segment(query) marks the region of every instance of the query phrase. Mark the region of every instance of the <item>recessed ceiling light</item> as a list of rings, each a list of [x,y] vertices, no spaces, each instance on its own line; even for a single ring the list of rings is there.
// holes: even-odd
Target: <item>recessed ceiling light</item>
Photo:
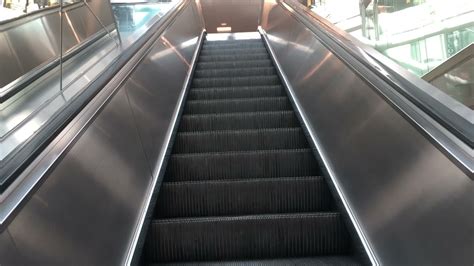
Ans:
[[[231,32],[232,28],[230,27],[217,27],[217,32]]]

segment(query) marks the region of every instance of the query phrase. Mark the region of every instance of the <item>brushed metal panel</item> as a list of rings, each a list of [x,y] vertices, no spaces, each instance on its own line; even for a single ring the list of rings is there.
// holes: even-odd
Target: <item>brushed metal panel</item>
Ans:
[[[49,60],[55,57],[59,54],[59,17],[55,14],[49,14],[45,16],[15,27],[9,28],[5,31],[1,31],[0,34],[6,41],[1,43],[0,51],[2,51],[0,61],[4,64],[11,66],[11,71],[0,74],[0,87],[4,86],[36,67]],[[57,25],[57,27],[49,27],[53,25]],[[8,47],[3,46],[8,44]]]
[[[255,32],[259,24],[259,18],[261,11],[263,0],[201,0],[202,10],[206,27],[207,33],[217,33],[217,27],[225,26],[223,24],[224,22],[226,27],[232,27],[232,32]]]
[[[26,74],[47,64],[60,57],[61,38],[63,38],[62,46],[64,51],[69,51],[82,42],[89,39],[103,29],[102,25],[108,27],[113,27],[114,23],[113,16],[109,1],[97,0],[88,0],[87,4],[79,3],[64,8],[63,25],[63,33],[60,32],[61,27],[58,7],[56,13],[54,8],[42,11],[34,14],[29,17],[20,18],[6,24],[0,25],[0,61],[2,64],[0,74],[0,93],[2,87],[4,87]]]
[[[187,8],[183,13],[159,40],[159,44],[153,49],[136,70],[134,74],[124,86],[130,99],[131,105],[136,115],[136,122],[151,169],[155,169],[159,167],[158,160],[166,133],[163,129],[168,127],[171,122],[172,117],[170,115],[174,110],[182,89],[184,77],[189,69],[191,61],[202,27],[199,22],[199,18],[195,13],[193,9]]]
[[[308,30],[273,1],[266,1],[262,26],[266,30],[270,44],[291,86],[297,103],[314,140],[333,180],[343,194],[350,211],[380,264],[387,265],[469,265],[474,262],[474,182],[452,162],[394,108],[370,85],[321,44],[313,33]]]
[[[178,97],[183,92],[183,84],[188,73],[192,56],[203,27],[193,5],[189,4],[155,44],[131,75],[91,123],[76,140],[54,169],[42,178],[42,182],[5,225],[0,234],[0,247],[7,246],[13,241],[18,252],[12,252],[0,257],[0,265],[12,261],[18,264],[40,264],[115,265],[124,264],[128,259],[130,248],[137,233],[137,228],[141,228],[141,218],[148,205],[149,196],[158,174],[153,172],[158,160],[159,154],[163,154],[168,146],[167,138],[176,109]]]
[[[142,189],[148,186],[151,175],[145,159],[138,134],[134,126],[134,120],[125,91],[120,91],[112,100],[49,176],[11,223],[8,228],[23,257],[31,263],[48,264],[74,263],[79,264],[119,264],[127,248],[129,237],[128,230],[134,226],[135,220],[134,214],[142,199]]]
[[[0,258],[2,264],[7,265],[19,265],[21,261],[21,257],[19,252],[8,231],[9,230],[5,230],[5,232],[1,234],[0,235]]]
[[[98,32],[103,29],[102,25],[107,26],[114,24],[113,20],[109,19],[112,15],[109,1],[97,0],[91,0],[85,5],[79,8],[70,9],[65,11],[63,18],[63,51],[66,52],[73,48],[77,45],[86,40]]]
[[[0,54],[1,62],[9,62],[8,64],[4,63],[0,63],[0,73],[2,73],[0,76],[0,87],[6,84],[10,81],[15,79],[18,77],[17,73],[21,73],[22,71],[20,63],[18,62],[18,58],[12,49],[9,40],[4,33],[0,33]]]
[[[111,3],[110,5],[110,0],[88,0],[87,3],[90,9],[97,17],[101,22],[103,25],[108,26],[114,24],[115,24],[115,20],[114,15],[112,12]]]

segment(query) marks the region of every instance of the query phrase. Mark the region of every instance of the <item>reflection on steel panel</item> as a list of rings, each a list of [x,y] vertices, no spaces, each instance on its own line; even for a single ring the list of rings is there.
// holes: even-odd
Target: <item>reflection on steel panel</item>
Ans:
[[[6,91],[16,86],[21,82],[26,82],[27,77],[39,72],[45,67],[51,64],[58,59],[61,53],[61,37],[62,39],[62,49],[65,54],[75,49],[83,42],[106,32],[102,25],[109,27],[114,26],[114,18],[108,1],[96,0],[64,6],[63,27],[63,33],[60,32],[61,27],[59,7],[54,7],[31,14],[0,25],[0,60],[2,64],[0,67],[0,97],[5,95]]]
[[[423,76],[422,78],[440,89],[444,92],[473,110],[474,110],[474,43],[471,44]]]
[[[133,117],[125,91],[120,91],[109,104],[57,167],[14,219],[8,227],[17,247],[26,261],[38,264],[76,263],[81,264],[119,264],[130,237],[126,231],[133,227],[135,220],[133,214],[140,202],[141,189],[149,184],[150,175],[134,124]]]
[[[63,264],[116,265],[125,263],[141,225],[140,220],[149,203],[147,197],[153,189],[153,181],[159,176],[154,170],[168,145],[167,138],[179,96],[183,91],[183,84],[190,67],[191,60],[203,27],[198,13],[194,4],[188,4],[165,32],[156,42],[141,63],[98,115],[79,137],[54,169],[45,176],[41,185],[12,217],[0,233],[0,247],[7,246],[14,242],[13,250],[0,249],[0,263],[9,262],[24,264]]]
[[[296,102],[319,149],[321,157],[326,161],[328,170],[334,182],[340,189],[352,214],[377,261],[384,265],[469,265],[473,263],[474,238],[474,182],[399,113],[372,87],[318,41],[317,37],[274,1],[266,0],[262,20],[272,48],[292,88]]]
[[[7,28],[8,24],[0,25],[0,58],[2,70],[0,76],[0,87],[3,87],[43,63],[56,57],[59,53],[60,42],[59,25],[60,25],[58,13],[49,13],[44,16],[20,25],[16,25]]]
[[[6,43],[12,47],[10,55],[14,55],[15,62],[2,61],[2,67],[13,70],[18,66],[18,71],[13,71],[20,76],[0,89],[0,192],[12,182],[14,173],[39,149],[43,142],[51,136],[59,126],[58,116],[63,116],[78,102],[77,98],[84,97],[89,93],[88,85],[99,78],[102,72],[110,68],[110,63],[122,52],[116,40],[117,34],[106,35],[114,26],[113,15],[107,1],[91,0],[91,1],[68,5],[61,10],[57,7],[48,8],[13,20],[0,23],[0,39],[6,36]],[[63,65],[59,66],[59,58],[62,54]],[[62,10],[62,23],[59,15]],[[0,80],[4,77],[0,72]],[[101,28],[108,24],[107,29]],[[47,46],[54,43],[51,47]]]
[[[433,80],[431,83],[442,90],[455,99],[462,103],[468,107],[472,110],[474,110],[474,52],[472,56],[455,67],[442,75]],[[474,48],[474,42],[472,45]]]

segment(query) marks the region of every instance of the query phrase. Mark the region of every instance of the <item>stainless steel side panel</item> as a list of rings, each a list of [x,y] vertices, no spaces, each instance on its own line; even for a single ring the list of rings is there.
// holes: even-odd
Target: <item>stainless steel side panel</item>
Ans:
[[[42,11],[31,18],[27,16],[11,22],[0,25],[0,69],[0,97],[9,86],[13,86],[12,82],[17,81],[21,77],[31,71],[36,70],[58,58],[61,53],[61,37],[63,42],[62,45],[64,53],[69,51],[82,42],[90,38],[103,30],[102,25],[109,26],[114,24],[113,15],[111,10],[109,1],[97,0],[87,1],[87,4],[79,3],[64,8],[63,25],[63,31],[61,35],[60,12],[59,7]]]
[[[203,27],[201,20],[194,4],[189,4],[160,38],[128,79],[73,145],[54,169],[43,178],[43,182],[11,219],[0,234],[0,264],[81,265],[112,265],[125,264],[128,260],[129,252],[137,233],[144,209],[148,204],[147,197],[153,189],[153,182],[158,175],[154,169],[158,169],[159,159],[168,145],[167,138],[179,96],[183,91],[183,83],[190,67],[191,60]]]
[[[153,175],[159,174],[155,171],[160,167],[158,158],[163,149],[166,130],[171,124],[172,114],[178,102],[184,78],[191,66],[191,61],[198,39],[203,27],[199,22],[199,17],[193,8],[187,8],[166,34],[160,38],[159,43],[150,53],[140,65],[124,87],[128,95],[131,107],[134,113],[136,126],[141,139],[146,157]]]
[[[0,65],[0,88],[8,84],[34,68],[58,55],[60,51],[60,21],[58,13],[50,13],[46,15],[18,26],[5,28],[7,25],[0,26],[0,62],[2,62]]]
[[[261,11],[263,0],[200,0],[202,6],[202,10],[206,26],[206,31],[209,33],[217,33],[217,27],[231,27],[231,32],[255,32],[259,24],[259,18]]]
[[[261,25],[268,34],[269,42],[289,82],[297,104],[334,184],[338,189],[368,250],[374,255],[374,263],[385,265],[473,265],[474,258],[474,182],[439,150],[406,119],[373,87],[360,77],[319,42],[315,35],[306,28],[274,1],[266,0]]]

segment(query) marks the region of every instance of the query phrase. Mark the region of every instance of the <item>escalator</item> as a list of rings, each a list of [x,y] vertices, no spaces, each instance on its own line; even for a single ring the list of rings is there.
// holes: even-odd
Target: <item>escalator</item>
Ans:
[[[102,28],[99,17],[88,17],[92,10],[111,12],[110,1],[92,0],[76,4],[82,9],[43,10],[54,17],[48,22],[39,16],[25,18],[31,26],[26,29],[2,25],[4,43],[14,56],[0,64],[6,69],[32,63],[27,56],[43,50],[34,42],[53,47],[60,64],[38,78],[28,78],[21,89],[0,90],[0,127],[0,173],[0,265],[416,265],[473,265],[474,186],[473,135],[470,91],[473,57],[459,53],[424,78],[429,84],[390,61],[383,55],[341,31],[294,0],[243,1],[181,0],[169,2],[173,6],[163,17],[152,19],[139,27],[126,39],[112,23],[112,30],[67,60],[63,56],[91,38],[93,24]]]
[[[321,265],[355,265],[360,264],[354,255],[354,245],[316,160],[284,88],[262,40],[204,41],[168,164],[146,239],[142,257],[143,264],[221,263],[226,262],[242,264]]]

